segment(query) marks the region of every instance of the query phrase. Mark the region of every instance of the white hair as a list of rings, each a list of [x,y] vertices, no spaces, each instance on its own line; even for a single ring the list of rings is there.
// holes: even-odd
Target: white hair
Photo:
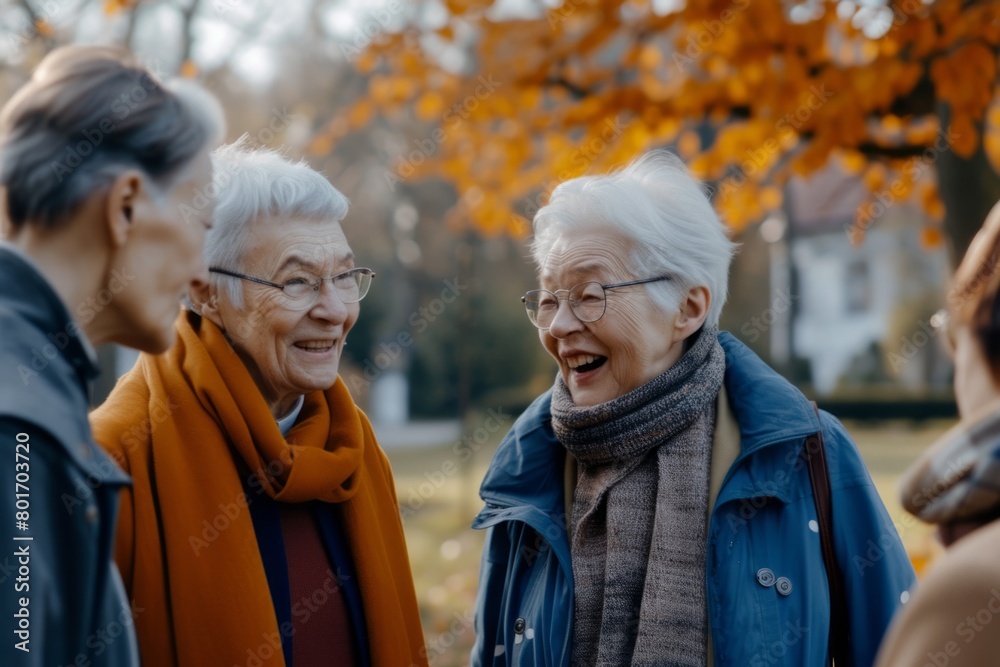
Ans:
[[[697,286],[706,286],[712,296],[705,324],[716,326],[727,296],[729,267],[736,247],[714,210],[703,188],[678,157],[664,150],[653,150],[633,161],[625,168],[606,175],[578,177],[556,186],[548,203],[536,213],[533,223],[535,235],[532,247],[534,262],[541,269],[556,239],[568,229],[590,227],[612,230],[630,241],[636,280],[670,274],[671,280],[644,285],[655,302],[669,314],[676,313],[687,290]]]
[[[213,176],[216,202],[212,227],[205,238],[204,255],[207,266],[242,272],[247,250],[251,223],[279,224],[293,218],[339,223],[347,214],[349,202],[323,175],[311,168],[305,160],[294,162],[275,150],[252,147],[246,134],[233,143],[222,146],[212,152]],[[235,307],[242,307],[242,289],[239,280],[211,272],[210,279],[216,288],[224,288]]]

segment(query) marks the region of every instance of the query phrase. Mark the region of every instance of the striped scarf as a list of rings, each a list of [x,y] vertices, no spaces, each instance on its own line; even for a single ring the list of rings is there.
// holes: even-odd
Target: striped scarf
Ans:
[[[940,438],[905,475],[901,483],[902,503],[905,509],[928,523],[938,524],[942,528],[941,535],[946,544],[978,527],[1000,517],[1000,403],[994,403],[981,413],[959,423]]]

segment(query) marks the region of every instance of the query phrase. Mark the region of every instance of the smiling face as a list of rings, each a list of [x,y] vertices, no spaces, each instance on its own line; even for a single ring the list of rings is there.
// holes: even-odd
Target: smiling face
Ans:
[[[558,312],[548,330],[539,330],[540,341],[557,362],[574,402],[580,406],[592,406],[612,400],[641,386],[664,372],[680,358],[687,332],[675,327],[677,317],[666,314],[649,296],[645,284],[607,291],[606,310],[602,318],[590,323],[581,322],[573,313],[568,301],[560,301]],[[553,243],[541,269],[541,287],[549,291],[566,290],[581,282],[592,281],[609,284],[653,277],[635,275],[630,262],[632,255],[630,243],[620,235],[600,227],[564,231]]]
[[[324,281],[317,300],[311,307],[299,310],[289,307],[283,293],[278,289],[240,279],[243,292],[243,307],[236,307],[228,298],[225,290],[218,291],[216,305],[202,306],[202,313],[223,329],[278,419],[288,413],[298,396],[317,390],[326,390],[335,383],[346,337],[359,315],[359,303],[344,304],[328,281]],[[245,274],[280,284],[316,276],[332,276],[354,267],[353,253],[339,224],[309,220],[253,222],[248,234],[251,240],[241,270]]]

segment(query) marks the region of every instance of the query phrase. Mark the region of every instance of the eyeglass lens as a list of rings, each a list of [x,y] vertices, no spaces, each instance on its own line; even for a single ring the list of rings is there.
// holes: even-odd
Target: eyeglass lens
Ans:
[[[601,318],[605,311],[606,303],[605,290],[599,282],[585,282],[576,285],[569,290],[566,297],[560,297],[555,293],[545,290],[534,290],[527,293],[524,298],[525,307],[529,318],[536,327],[546,329],[550,327],[558,311],[559,301],[563,299],[568,300],[575,316],[583,322],[592,322]],[[557,290],[561,292],[566,290]]]

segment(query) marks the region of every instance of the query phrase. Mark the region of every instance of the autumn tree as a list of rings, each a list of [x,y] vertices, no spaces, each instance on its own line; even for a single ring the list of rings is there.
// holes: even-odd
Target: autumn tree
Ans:
[[[412,12],[404,27],[375,35],[351,60],[369,78],[367,93],[316,134],[314,150],[323,151],[376,114],[403,125],[417,123],[423,128],[385,175],[386,186],[431,176],[452,182],[459,196],[452,221],[469,222],[484,233],[526,233],[526,222],[555,183],[588,171],[603,171],[652,146],[673,145],[698,176],[716,185],[714,202],[735,230],[758,221],[782,204],[782,186],[791,176],[812,174],[832,161],[866,181],[873,197],[846,230],[856,242],[896,202],[917,197],[936,222],[923,231],[929,247],[950,237],[954,252],[962,253],[992,204],[1000,197],[1000,182],[990,157],[1000,155],[994,100],[1000,39],[1000,7],[990,0],[890,0],[880,5],[850,1],[702,0],[566,0],[557,6],[538,1],[527,7],[486,0],[447,0],[442,13]]]

